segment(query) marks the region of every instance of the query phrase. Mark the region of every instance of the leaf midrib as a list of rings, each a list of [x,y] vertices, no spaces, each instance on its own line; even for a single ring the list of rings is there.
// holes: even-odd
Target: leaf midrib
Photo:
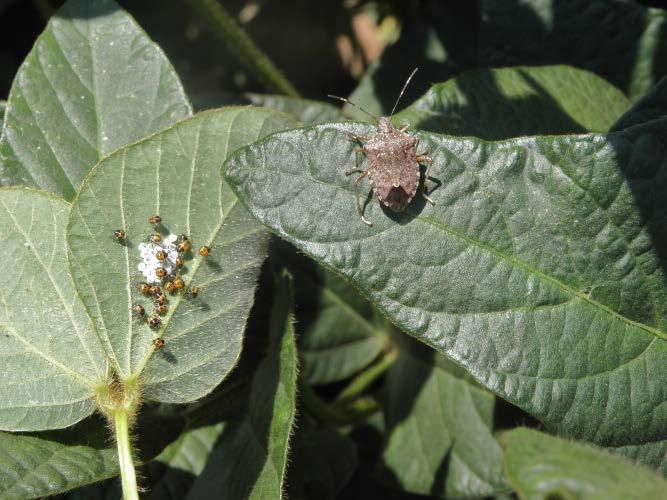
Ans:
[[[499,259],[527,272],[550,284],[566,293],[586,302],[610,316],[630,326],[637,328],[663,340],[667,340],[667,333],[642,323],[630,319],[615,311],[609,307],[593,299],[585,293],[574,289],[563,282],[516,258],[505,254],[485,243],[431,218],[418,215],[415,219],[432,226],[456,238],[463,240],[471,246],[479,248],[493,255]]]
[[[520,260],[504,254],[493,247],[442,223],[425,216],[417,215],[415,219],[433,226],[455,237],[463,240],[472,246],[485,250],[498,258],[534,275],[540,279],[551,284],[565,292],[588,303],[594,307],[630,326],[637,328],[663,340],[667,340],[667,333],[645,324],[630,319],[579,291],[572,288],[556,278],[552,277]],[[353,192],[343,187],[330,184],[310,176],[310,180],[331,189],[347,192]],[[330,244],[366,240],[367,236],[358,238],[348,238],[344,240],[319,242],[323,244]],[[397,226],[392,225],[374,233],[370,236],[377,236]],[[287,236],[296,240],[304,240],[299,237],[280,230]],[[289,172],[277,170],[282,175],[298,176]]]
[[[210,246],[220,233],[224,225],[228,220],[230,215],[233,210],[239,203],[238,199],[234,193],[234,200],[229,207],[227,214],[225,215],[222,209],[222,184],[223,180],[221,176],[219,188],[219,205],[221,213],[220,223],[212,230],[206,244]],[[163,336],[169,324],[171,319],[178,309],[183,299],[184,294],[179,294],[176,299],[174,304],[169,310],[163,319],[164,329],[161,331],[160,338]],[[132,367],[130,367],[130,376],[140,376],[155,350],[155,347],[152,343],[150,347],[132,374]],[[225,156],[229,157],[229,141],[233,127],[234,122],[241,112],[242,108],[239,108],[235,116],[231,118],[226,131],[227,139],[225,150]],[[191,170],[193,170],[197,162],[197,155],[201,133],[204,126],[203,120],[199,125],[196,135],[196,145],[193,151],[192,166]],[[190,275],[191,277],[195,276],[205,259],[201,258],[194,261]],[[189,194],[188,199],[188,209],[187,220],[189,226],[190,218],[190,205],[191,197]],[[189,185],[189,191],[193,185],[191,181]],[[176,128],[176,135],[180,138],[178,135],[179,130]],[[163,154],[160,150],[160,160]],[[266,119],[262,122],[262,126]]]

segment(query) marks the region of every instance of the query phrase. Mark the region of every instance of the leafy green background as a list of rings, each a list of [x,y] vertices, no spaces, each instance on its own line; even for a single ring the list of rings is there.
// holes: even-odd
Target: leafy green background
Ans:
[[[108,153],[166,127],[191,114],[191,109],[177,75],[159,47],[150,41],[131,17],[116,8],[116,4],[110,0],[77,1],[67,3],[52,20],[19,70],[9,95],[0,149],[2,183],[35,186],[72,200],[91,166]]]
[[[619,90],[592,73],[567,66],[545,66],[541,67],[521,67],[470,71],[435,86],[395,117],[395,123],[409,123],[418,129],[454,135],[470,135],[489,140],[497,140],[526,135],[580,133],[588,131],[606,132],[629,107],[629,102]]]
[[[97,165],[86,180],[73,205],[67,230],[68,243],[72,256],[72,273],[82,300],[94,321],[111,363],[122,380],[141,374],[142,392],[147,399],[175,403],[191,401],[210,392],[236,363],[240,353],[242,334],[256,282],[256,277],[265,254],[266,238],[262,228],[251,220],[216,171],[215,163],[237,147],[289,123],[287,117],[259,109],[245,108],[228,108],[198,115],[158,134],[111,155]],[[142,300],[137,288],[142,279],[137,267],[141,260],[137,246],[154,230],[146,222],[152,213],[160,213],[164,220],[163,233],[188,234],[194,248],[186,260],[181,276],[188,286],[200,286],[203,292],[196,300],[188,300],[183,294],[172,296],[161,334],[169,346],[153,356],[152,332],[145,324],[132,319],[131,306]],[[128,235],[125,244],[118,244],[110,237],[115,227],[123,227]],[[195,253],[201,244],[211,247],[211,256],[204,258]]]
[[[552,430],[610,446],[638,445],[664,451],[664,398],[660,389],[665,375],[664,291],[661,261],[662,155],[665,121],[655,121],[619,134],[522,138],[493,143],[419,132],[415,134],[433,157],[433,171],[439,185],[432,193],[434,208],[419,200],[403,214],[392,213],[371,202],[366,215],[375,225],[370,229],[360,223],[353,201],[353,180],[339,174],[355,160],[349,134],[364,135],[372,132],[371,126],[335,124],[278,133],[236,152],[225,164],[225,174],[256,218],[318,260],[348,277],[401,328],[465,366],[480,383],[539,418]],[[640,168],[655,161],[647,177]],[[663,453],[651,466],[664,467]]]
[[[135,430],[141,481],[148,498],[195,498],[224,492],[226,497],[353,498],[492,497],[565,495],[659,498],[665,488],[658,477],[619,458],[619,454],[666,475],[664,380],[664,142],[664,12],[632,2],[602,1],[360,2],[358,6],[328,4],[323,15],[303,0],[261,5],[254,15],[241,0],[224,4],[309,100],[272,94],[217,39],[219,30],[184,4],[123,3],[150,35],[111,0],[69,1],[51,20],[18,71],[7,100],[7,118],[0,141],[0,184],[25,187],[0,189],[0,218],[7,263],[1,317],[0,354],[4,359],[1,419],[7,429],[71,428],[38,432],[0,433],[0,498],[36,498],[51,494],[80,498],[118,498],[117,463],[102,417],[92,414],[96,392],[113,372],[143,380],[145,400]],[[376,114],[389,112],[408,73],[419,66],[393,122],[408,122],[435,161],[431,179],[435,208],[418,200],[401,216],[368,202],[371,230],[360,223],[353,202],[352,179],[341,175],[355,160],[347,132],[373,132],[370,126],[337,123],[271,136],[237,153],[225,167],[253,212],[295,245],[272,237],[243,209],[219,174],[226,155],[276,130],[344,120],[326,93],[346,95]],[[185,277],[205,286],[199,301],[172,300],[163,334],[168,346],[152,355],[150,330],[129,318],[129,305],[137,299],[136,246],[151,230],[145,219],[156,210],[166,219],[161,231],[188,232],[214,248],[210,260],[189,259]],[[359,14],[381,24],[384,36],[396,39],[354,84],[335,51],[342,35],[356,40]],[[10,10],[0,5],[1,24],[31,3],[15,2]],[[228,107],[192,116],[190,98],[196,110],[244,103],[271,109]],[[114,242],[110,232],[127,222],[128,246]],[[614,455],[573,442],[572,438],[601,444]],[[80,384],[57,365],[82,374]],[[82,346],[89,346],[89,362],[80,361]],[[346,115],[369,120],[346,106]],[[402,29],[386,35],[395,20]],[[513,429],[525,424],[541,430]]]
[[[639,467],[628,466],[627,462],[594,447],[568,441],[524,428],[519,428],[502,434],[500,440],[505,450],[505,458],[504,465],[507,478],[522,498],[547,498],[553,496],[620,499],[627,498],[665,498],[667,494],[667,482],[658,475]]]

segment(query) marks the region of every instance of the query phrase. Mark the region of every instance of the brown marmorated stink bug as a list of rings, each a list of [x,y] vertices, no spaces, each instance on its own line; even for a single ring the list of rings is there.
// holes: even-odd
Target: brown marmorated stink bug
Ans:
[[[344,174],[360,173],[355,182],[355,200],[357,209],[362,221],[369,226],[373,224],[365,218],[363,208],[360,201],[359,186],[364,177],[368,177],[372,189],[382,204],[397,212],[403,212],[416,193],[419,186],[420,176],[419,163],[427,163],[422,195],[429,203],[435,204],[428,196],[428,177],[432,160],[426,153],[417,153],[418,139],[405,132],[411,126],[407,124],[395,129],[391,121],[394,112],[410,81],[419,68],[416,68],[407,79],[389,116],[377,118],[359,106],[342,97],[330,95],[328,96],[350,104],[363,112],[378,122],[376,133],[372,137],[352,135],[353,139],[362,145],[355,148],[356,160],[356,167]],[[359,168],[359,153],[364,153],[367,159],[368,167],[365,171]]]

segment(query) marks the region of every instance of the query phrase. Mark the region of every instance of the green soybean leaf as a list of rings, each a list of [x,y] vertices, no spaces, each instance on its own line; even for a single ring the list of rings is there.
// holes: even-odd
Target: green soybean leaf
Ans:
[[[558,438],[536,431],[524,428],[520,428],[500,434],[500,440],[505,450],[505,473],[508,480],[521,498],[532,499],[564,498],[621,500],[630,499],[667,499],[667,482],[657,474],[632,464],[621,458],[610,454],[599,448]]]
[[[333,273],[324,269],[313,261],[296,253],[291,245],[283,242],[276,245],[281,263],[288,266],[295,281],[296,326],[299,342],[299,352],[303,365],[300,369],[300,376],[311,384],[326,384],[346,379],[372,362],[388,344],[388,332],[391,326],[383,316],[345,280]]]
[[[480,5],[479,65],[488,66],[567,64],[587,69],[605,78],[635,100],[647,93],[667,72],[664,55],[667,48],[667,42],[664,36],[664,27],[667,20],[667,11],[645,7],[634,2],[626,2],[599,0],[575,0],[567,2],[544,2],[540,0],[524,0],[519,5],[501,0],[483,0]],[[602,48],[598,41],[602,39],[607,41]],[[618,33],[616,37],[610,38],[608,33]]]
[[[655,119],[659,119],[667,114],[667,78],[664,78],[646,95],[635,103],[635,105],[622,116],[612,127],[611,131],[620,131],[636,125],[640,125]]]
[[[252,93],[245,93],[241,94],[229,94],[195,95],[191,97],[195,109],[202,110],[233,104],[251,104],[281,111],[293,116],[295,120],[303,124],[316,124],[343,119],[343,114],[338,108],[329,103],[309,99],[295,98],[279,95]]]
[[[417,132],[416,136],[432,157],[432,207],[418,195],[405,213],[395,213],[372,200],[365,209],[373,228],[361,223],[354,201],[354,178],[343,175],[356,161],[350,134],[372,135],[374,127],[360,124],[329,124],[275,134],[235,152],[225,163],[226,176],[238,195],[260,221],[318,261],[346,276],[399,327],[465,367],[482,385],[543,421],[553,431],[608,446],[660,447],[663,453],[653,453],[653,468],[664,464],[667,433],[666,395],[662,389],[667,379],[666,289],[663,257],[666,243],[662,221],[667,201],[661,193],[667,176],[664,166],[666,119],[615,134],[531,137],[495,142]],[[361,199],[365,199],[369,186],[364,180]]]
[[[502,450],[492,435],[496,397],[476,384],[466,372],[443,357],[424,347],[420,349],[404,341],[397,360],[387,373],[385,413],[387,424],[387,443],[382,458],[382,476],[387,483],[409,492],[446,498],[484,497],[508,489],[502,479]]]
[[[432,82],[442,82],[465,71],[477,68],[566,64],[593,72],[617,87],[634,101],[646,94],[667,72],[666,58],[667,44],[664,32],[667,14],[664,10],[644,7],[637,2],[598,0],[571,0],[567,2],[484,0],[478,2],[423,2],[406,17],[400,39],[387,48],[378,62],[369,68],[349,98],[375,115],[389,114],[405,79],[415,67],[421,68],[406,91],[404,102],[411,102],[424,93]],[[345,112],[358,120],[369,120],[365,115],[350,107]],[[607,40],[603,47],[598,41],[602,39]],[[608,33],[616,33],[612,41]]]
[[[101,416],[94,415],[66,429],[27,434],[0,433],[0,499],[40,498],[64,492],[119,475],[115,444],[109,440],[105,427],[105,422]],[[182,418],[156,418],[147,412],[141,412],[135,429],[137,434],[136,445],[139,450],[138,461],[145,461],[160,453],[164,447],[177,437],[183,426]],[[110,479],[111,483],[121,485],[116,479]]]
[[[283,272],[276,280],[275,300],[271,311],[270,342],[266,356],[259,366],[254,376],[246,414],[226,427],[204,470],[193,486],[187,498],[257,499],[282,497],[289,441],[295,414],[297,360],[292,316],[293,300],[291,278]]]
[[[191,114],[190,106],[176,74],[160,48],[151,41],[131,17],[110,0],[70,0],[54,16],[19,70],[9,95],[2,140],[0,144],[0,178],[3,184],[18,184],[36,186],[72,200],[88,171],[99,159],[122,146],[162,129]]]
[[[303,124],[316,124],[343,119],[342,112],[336,107],[329,103],[306,99],[295,98],[279,95],[249,93],[244,95],[252,104],[282,111],[295,117],[297,121]]]
[[[49,194],[22,188],[2,188],[0,192],[0,227],[5,255],[0,313],[0,377],[4,381],[0,386],[0,428],[4,430],[38,430],[70,426],[93,412],[95,387],[107,380],[108,364],[92,323],[76,293],[67,265],[67,252],[64,235],[69,204]]]
[[[112,154],[99,163],[87,178],[72,207],[66,234],[72,257],[71,270],[80,295],[94,322],[116,376],[125,381],[139,377],[143,396],[150,400],[175,403],[189,402],[210,392],[235,365],[240,352],[242,335],[253,296],[259,267],[265,256],[266,234],[252,219],[220,176],[220,165],[229,152],[266,134],[285,127],[289,120],[282,115],[262,109],[237,107],[202,113],[171,128]],[[195,299],[188,299],[185,293],[170,294],[167,312],[159,329],[153,332],[145,322],[133,318],[132,305],[139,302],[151,313],[152,303],[138,292],[138,284],[145,280],[137,267],[142,260],[139,246],[155,229],[147,223],[151,214],[160,214],[163,220],[160,229],[165,237],[168,233],[188,235],[193,248],[187,255],[180,275],[187,286],[201,287],[201,294]],[[156,335],[163,337],[167,347],[156,353],[152,342]],[[115,228],[125,229],[127,237],[123,244],[113,239]],[[196,251],[202,245],[210,247],[212,255],[202,258]]]
[[[417,129],[460,136],[471,135],[490,140],[495,140],[527,135],[590,132],[606,132],[612,125],[629,107],[629,101],[620,91],[601,78],[587,71],[567,66],[545,66],[476,70],[462,74],[444,83],[434,85],[428,92],[395,117],[395,123],[409,123]]]
[[[44,437],[5,433],[0,434],[0,499],[35,498],[42,498],[48,495],[59,493],[116,475],[118,471],[118,466],[115,449],[95,436],[102,436],[98,428],[91,433],[84,434],[87,439],[102,441],[92,445],[88,443],[68,443],[48,439]]]
[[[148,464],[144,472],[151,481],[150,493],[146,498],[153,499],[182,499],[187,493],[198,475],[202,472],[218,438],[223,433],[226,423],[221,422],[215,424],[189,430],[183,433],[177,440],[172,443],[153,461]]]
[[[0,101],[0,122],[3,122],[4,124],[4,117],[7,103],[5,102],[7,101]]]

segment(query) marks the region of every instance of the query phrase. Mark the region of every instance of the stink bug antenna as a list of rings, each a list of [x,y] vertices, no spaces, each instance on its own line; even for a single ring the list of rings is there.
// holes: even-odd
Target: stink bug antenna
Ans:
[[[375,121],[377,122],[378,118],[367,111],[360,106],[343,97],[332,95],[328,95],[326,96],[330,98],[339,100],[345,103],[349,104],[358,109],[370,117]]]
[[[399,102],[403,95],[408,85],[415,74],[418,70],[420,68],[416,67],[412,72],[406,81],[393,107],[390,116],[389,114],[390,119],[393,115]]]

